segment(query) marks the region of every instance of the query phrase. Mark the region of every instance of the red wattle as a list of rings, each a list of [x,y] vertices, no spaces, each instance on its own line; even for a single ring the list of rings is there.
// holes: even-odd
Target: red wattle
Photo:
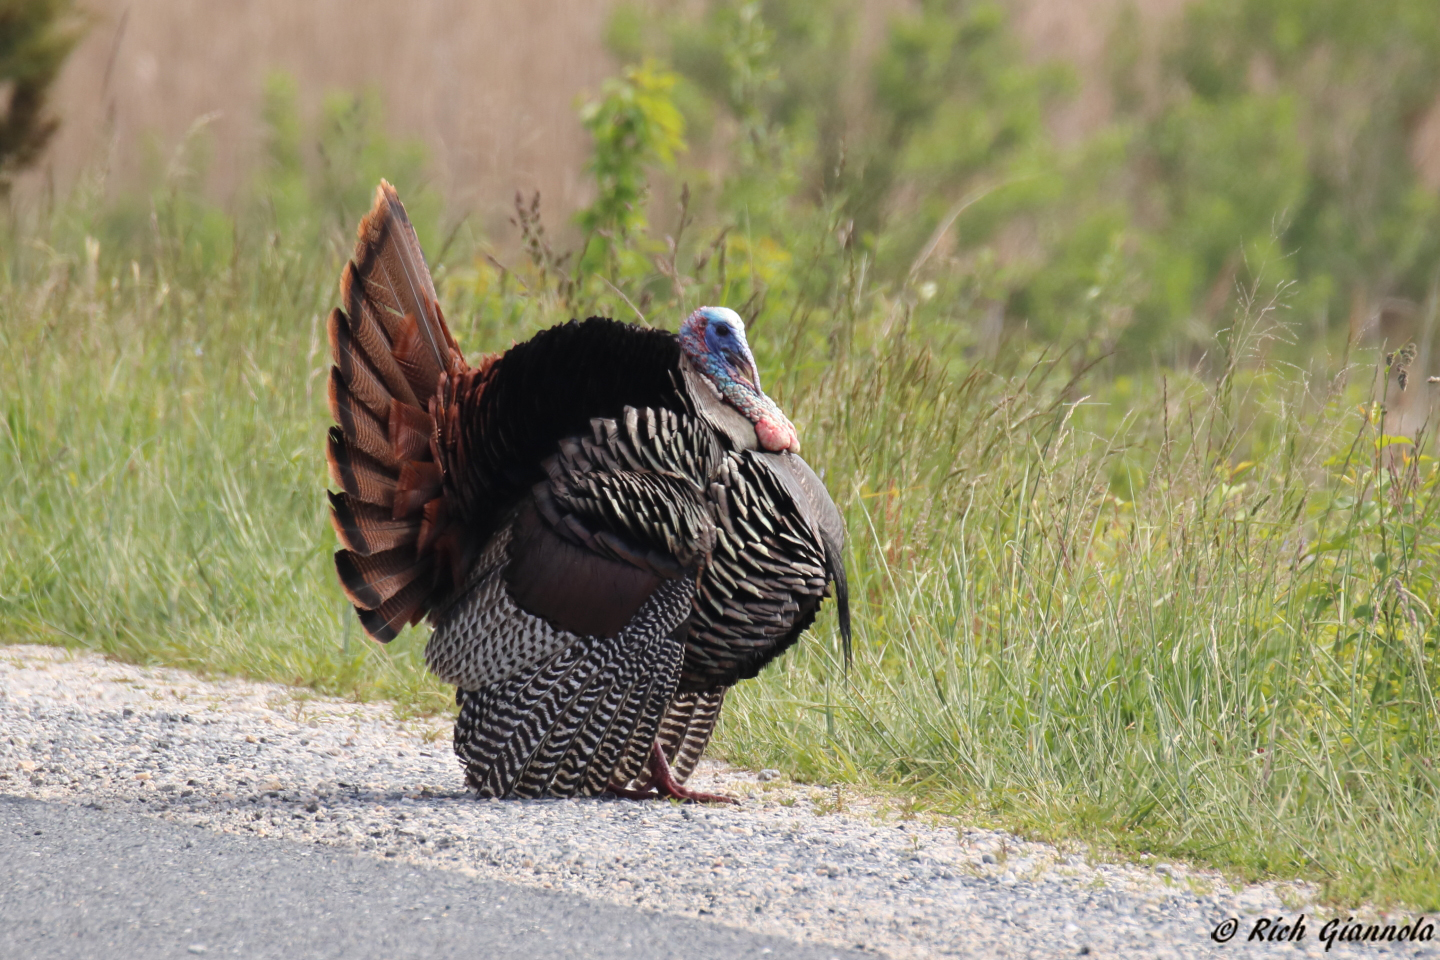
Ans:
[[[771,452],[780,452],[788,450],[797,454],[800,448],[797,434],[792,425],[787,422],[777,422],[765,417],[756,422],[755,427],[757,438],[762,448]]]

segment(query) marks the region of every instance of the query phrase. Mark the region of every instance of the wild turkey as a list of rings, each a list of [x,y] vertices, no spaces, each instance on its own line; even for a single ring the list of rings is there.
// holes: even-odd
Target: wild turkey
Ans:
[[[330,493],[339,579],[370,637],[385,643],[427,615],[434,628],[424,655],[434,674],[458,687],[454,747],[473,790],[489,798],[661,793],[684,799],[723,800],[683,787],[710,738],[728,686],[754,676],[809,628],[833,581],[846,653],[850,640],[841,518],[820,480],[800,457],[794,426],[763,392],[740,316],[725,308],[699,308],[676,334],[597,318],[558,325],[469,367],[446,327],[415,233],[393,188],[382,181],[341,280],[342,307],[328,318],[331,348],[329,466],[340,493]]]

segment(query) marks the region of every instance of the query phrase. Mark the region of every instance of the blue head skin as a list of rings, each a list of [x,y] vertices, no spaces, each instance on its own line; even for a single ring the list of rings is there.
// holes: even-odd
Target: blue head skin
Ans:
[[[698,371],[715,386],[726,401],[754,424],[757,440],[761,448],[773,452],[799,452],[799,441],[794,427],[774,402],[763,393],[757,368],[746,338],[743,319],[732,310],[722,307],[701,307],[691,314],[682,325],[679,336],[682,349]]]

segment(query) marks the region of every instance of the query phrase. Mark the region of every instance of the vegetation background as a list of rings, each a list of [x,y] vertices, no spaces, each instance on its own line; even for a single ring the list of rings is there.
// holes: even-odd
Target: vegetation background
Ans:
[[[1440,270],[1440,8],[1427,0],[1195,0],[1167,5],[759,0],[619,5],[589,20],[561,2],[525,18],[437,3],[365,27],[302,5],[251,4],[231,22],[138,30],[161,4],[83,16],[58,0],[0,10],[0,73],[10,88],[89,25],[77,58],[98,100],[61,75],[50,110],[65,122],[37,172],[15,179],[0,240],[0,636],[283,680],[427,711],[449,710],[446,691],[422,670],[423,628],[381,648],[363,639],[334,582],[324,504],[324,320],[355,224],[380,176],[396,181],[417,223],[459,343],[475,355],[569,317],[601,312],[670,327],[698,303],[726,303],[745,313],[764,375],[849,520],[856,663],[843,669],[830,614],[807,643],[728,700],[718,751],[828,783],[861,782],[899,791],[912,809],[965,813],[1039,835],[1220,864],[1242,876],[1311,877],[1335,900],[1440,905],[1439,543],[1431,367]],[[196,106],[210,92],[244,108],[223,123]],[[326,56],[358,72],[317,97]],[[509,196],[523,194],[503,218],[476,190]],[[528,49],[565,62],[558,73],[524,59]],[[439,53],[421,39],[454,27]]]

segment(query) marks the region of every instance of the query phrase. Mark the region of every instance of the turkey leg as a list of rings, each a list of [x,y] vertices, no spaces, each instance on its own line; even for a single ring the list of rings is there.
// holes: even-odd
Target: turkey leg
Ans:
[[[740,804],[737,799],[724,795],[707,793],[689,789],[675,779],[658,739],[652,744],[652,774],[648,782],[638,790],[631,790],[611,784],[607,791],[621,798],[637,800],[665,797],[694,802]]]

